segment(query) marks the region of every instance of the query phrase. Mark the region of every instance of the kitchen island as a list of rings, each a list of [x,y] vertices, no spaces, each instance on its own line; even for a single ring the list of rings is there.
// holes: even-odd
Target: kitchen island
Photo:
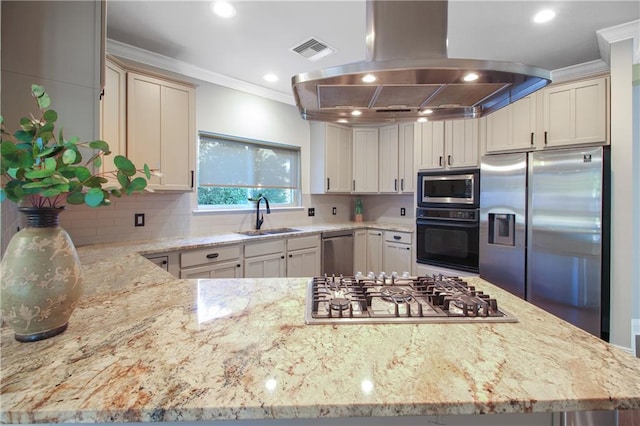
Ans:
[[[367,417],[472,415],[496,413],[543,413],[590,410],[640,409],[640,360],[476,277],[467,280],[496,297],[502,308],[519,318],[517,323],[395,324],[305,325],[304,317],[307,278],[178,280],[139,255],[125,250],[96,256],[94,249],[80,249],[87,291],[64,333],[40,342],[18,343],[8,328],[1,328],[1,423],[122,422],[237,420],[336,419]]]

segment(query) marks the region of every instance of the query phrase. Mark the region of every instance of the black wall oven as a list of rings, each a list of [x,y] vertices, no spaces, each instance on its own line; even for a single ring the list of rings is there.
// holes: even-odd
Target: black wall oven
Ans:
[[[418,207],[416,212],[417,262],[424,264],[477,273],[479,264],[479,199],[480,181],[478,169],[460,171],[444,172],[419,172],[418,177]]]

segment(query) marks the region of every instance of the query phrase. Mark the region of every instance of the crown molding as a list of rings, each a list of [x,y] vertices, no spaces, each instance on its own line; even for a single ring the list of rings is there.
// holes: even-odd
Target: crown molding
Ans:
[[[610,45],[617,42],[628,39],[632,39],[633,45],[633,63],[636,64],[640,63],[640,20],[635,20],[630,22],[607,28],[596,31],[597,39],[601,57],[605,62],[609,63],[610,59]]]
[[[166,56],[110,39],[107,39],[107,53],[121,59],[129,60],[144,65],[176,73],[188,77],[215,84],[272,100],[291,105],[296,105],[292,95],[287,95],[277,91],[271,90],[201,68]]]
[[[610,68],[609,64],[599,59],[592,61],[557,69],[551,71],[551,75],[552,83],[559,83],[594,77],[597,76],[610,73]]]

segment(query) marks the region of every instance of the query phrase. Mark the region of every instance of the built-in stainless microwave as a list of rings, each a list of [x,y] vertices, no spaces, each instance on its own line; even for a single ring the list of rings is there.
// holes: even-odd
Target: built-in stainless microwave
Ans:
[[[418,194],[417,203],[419,207],[440,207],[479,208],[480,173],[478,168],[470,170],[459,171],[421,172],[418,173]]]

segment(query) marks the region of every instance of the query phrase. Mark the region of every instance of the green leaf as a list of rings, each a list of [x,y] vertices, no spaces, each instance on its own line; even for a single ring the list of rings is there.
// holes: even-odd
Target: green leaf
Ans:
[[[32,94],[36,99],[40,108],[44,110],[49,107],[50,103],[50,99],[48,94],[47,94],[42,86],[37,85],[33,84],[32,87]]]
[[[124,188],[128,187],[130,181],[129,177],[124,174],[123,172],[119,171],[117,173],[117,179],[121,186]]]
[[[85,202],[85,194],[81,192],[71,192],[67,197],[66,201],[70,204],[78,205],[86,203]]]
[[[102,167],[102,157],[97,157],[94,161],[93,163],[96,168],[99,169]]]
[[[90,170],[85,167],[80,166],[75,169],[75,175],[80,181],[84,181],[90,178],[91,174]]]
[[[45,190],[40,193],[41,196],[44,197],[48,198],[49,197],[54,197],[60,194],[61,193],[60,189],[56,188],[57,187],[53,187]]]
[[[73,164],[76,158],[76,151],[71,149],[68,149],[64,151],[62,158],[63,163],[68,165],[69,164]]]
[[[33,140],[33,135],[30,133],[23,130],[17,130],[14,134],[14,136],[17,141],[29,144],[32,144]]]
[[[57,121],[58,115],[56,111],[51,109],[44,112],[43,117],[48,123],[53,123]]]
[[[55,171],[57,167],[57,162],[56,158],[52,157],[50,157],[45,159],[44,164],[45,170],[51,171]]]
[[[91,207],[97,207],[103,201],[104,197],[103,191],[99,188],[91,188],[87,193],[85,196],[85,204],[86,204]]]
[[[37,169],[39,170],[32,170],[25,173],[25,177],[29,179],[39,179],[48,177],[52,176],[55,172],[55,170]]]
[[[114,156],[114,164],[117,168],[117,169],[123,173],[127,176],[132,176],[136,174],[136,169],[134,165],[130,160],[125,157],[121,155]]]
[[[126,189],[127,195],[131,195],[134,192],[139,192],[143,191],[147,184],[147,183],[145,179],[141,177],[136,177],[138,178],[133,179],[130,184]]]
[[[151,179],[151,171],[148,165],[146,164],[144,164],[144,173],[146,177],[147,180]]]
[[[9,141],[3,141],[0,145],[0,153],[3,157],[11,155],[17,152],[18,150],[16,146],[13,142]]]
[[[108,143],[104,141],[100,140],[96,140],[89,143],[89,147],[95,149],[97,149],[106,153],[110,152],[110,149]]]
[[[56,145],[51,146],[46,148],[37,155],[37,157],[51,157],[56,155],[65,148],[62,147],[57,145]]]
[[[53,123],[48,122],[42,126],[40,130],[41,134],[42,133],[46,132],[51,134],[54,129],[55,128]]]
[[[48,184],[43,181],[33,181],[35,182],[30,182],[23,185],[21,186],[26,189],[37,188],[44,188],[50,185],[48,185]]]
[[[25,131],[29,132],[33,131],[34,127],[34,123],[33,122],[30,118],[26,117],[22,117],[20,120],[20,128]]]

